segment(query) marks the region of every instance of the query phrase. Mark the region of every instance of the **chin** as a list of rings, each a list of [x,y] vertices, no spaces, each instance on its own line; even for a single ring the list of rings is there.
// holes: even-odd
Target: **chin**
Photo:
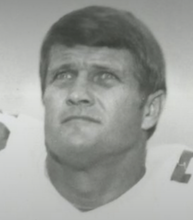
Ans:
[[[74,136],[71,138],[66,138],[65,143],[62,144],[62,146],[65,146],[67,148],[76,150],[81,151],[85,149],[85,150],[88,149],[89,149],[89,147],[93,145],[93,141],[88,138],[77,135],[75,136]]]
[[[49,156],[57,162],[75,169],[83,170],[87,169],[100,161],[103,156],[99,149],[93,145],[89,145],[84,142],[80,140],[76,140],[70,145],[65,144],[65,147],[58,147],[52,148],[53,145],[46,144],[47,152]]]

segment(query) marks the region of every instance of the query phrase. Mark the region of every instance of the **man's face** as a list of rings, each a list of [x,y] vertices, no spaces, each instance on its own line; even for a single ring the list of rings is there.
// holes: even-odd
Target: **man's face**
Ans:
[[[111,49],[104,47],[99,48],[83,46],[77,46],[70,48],[59,45],[53,47],[50,52],[50,57],[46,82],[46,88],[43,96],[43,100],[45,107],[45,138],[48,151],[55,155],[61,162],[68,163],[75,166],[83,166],[103,160],[108,157],[128,151],[136,145],[141,137],[142,131],[141,126],[143,119],[143,110],[141,107],[141,99],[138,84],[133,76],[134,63],[131,55],[128,51],[122,50]]]

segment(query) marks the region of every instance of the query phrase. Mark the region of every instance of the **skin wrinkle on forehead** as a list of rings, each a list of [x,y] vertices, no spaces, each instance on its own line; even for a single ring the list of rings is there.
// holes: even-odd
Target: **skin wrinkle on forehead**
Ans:
[[[132,75],[127,72],[123,70],[125,69],[129,69],[132,74],[134,71],[134,64],[133,66],[134,61],[132,55],[128,52],[130,51],[121,49],[120,50],[114,49],[110,49],[106,47],[99,48],[95,47],[79,46],[71,47],[73,48],[66,47],[62,45],[56,45],[51,48],[49,60],[50,60],[48,67],[48,73],[56,71],[56,70],[61,68],[62,70],[62,66],[68,65],[75,69],[75,71],[77,67],[79,70],[90,69],[87,67],[91,66],[91,70],[97,68],[105,68],[114,71],[118,74],[121,74],[120,77],[124,77],[124,80],[128,79],[132,78],[128,76]],[[79,56],[79,50],[83,49],[81,48],[86,48],[87,51],[89,47],[89,51],[87,55],[88,59],[82,59],[82,57],[78,58],[77,53]],[[127,65],[123,64],[123,62],[119,55],[123,55],[128,61]],[[113,54],[107,53],[105,49],[116,52]],[[93,51],[96,51],[96,55],[95,55],[90,58],[90,53],[91,55]],[[77,51],[72,51],[70,50],[77,47]],[[54,60],[58,61],[52,62],[53,54],[54,56]],[[73,57],[76,57],[76,61],[75,63]],[[115,63],[114,60],[116,60],[121,61]],[[59,57],[59,59],[57,59],[57,58],[57,53]],[[115,53],[119,51],[119,54]],[[104,56],[104,59],[100,59],[103,58]],[[136,85],[138,84],[137,82]]]
[[[105,66],[109,66],[109,61],[112,62],[113,60],[113,58],[116,59],[118,58],[116,54],[115,53],[112,57],[112,53],[110,58],[108,55],[110,55],[105,52],[107,51],[103,51],[103,48],[99,48],[98,51],[101,53],[96,53],[96,56],[92,56],[89,60],[89,64],[87,58],[85,63],[81,56],[79,60],[77,56],[76,55],[78,54],[79,56],[79,51],[73,51],[73,53],[71,52],[71,48],[66,48],[68,49],[64,50],[65,47],[61,46],[62,47],[55,47],[51,50],[50,54],[50,58],[52,58],[52,55],[53,53],[57,60],[57,55],[55,55],[55,52],[60,52],[59,56],[60,56],[61,63],[65,63],[63,62],[69,63],[74,59],[72,58],[76,56],[76,64],[77,63],[81,66],[86,66],[88,62],[89,65],[90,63],[93,64],[93,63],[97,65],[98,64]],[[89,52],[91,52],[87,54],[87,57],[89,57],[93,50],[97,51],[96,48],[89,48]],[[119,65],[116,64],[116,68],[119,69],[121,69],[122,65],[121,64]],[[99,56],[101,59],[101,56],[105,58],[99,62],[98,63]],[[55,65],[57,66],[58,64],[56,61]],[[63,56],[62,58],[61,60],[61,56]],[[54,69],[54,64],[53,67]],[[78,50],[78,47],[77,48]],[[59,62],[60,64],[60,61]],[[49,71],[49,68],[48,69]]]

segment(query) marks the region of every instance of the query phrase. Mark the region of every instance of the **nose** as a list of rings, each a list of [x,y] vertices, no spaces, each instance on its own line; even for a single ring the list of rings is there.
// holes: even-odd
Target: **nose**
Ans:
[[[69,88],[68,94],[66,99],[66,103],[69,105],[79,105],[92,106],[94,103],[94,97],[91,89],[88,84],[89,84],[86,80],[82,79],[77,79],[75,83]]]

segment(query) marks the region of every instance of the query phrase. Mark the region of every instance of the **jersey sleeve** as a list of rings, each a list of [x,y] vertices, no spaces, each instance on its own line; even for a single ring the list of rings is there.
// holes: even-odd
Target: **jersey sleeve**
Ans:
[[[0,150],[4,149],[6,147],[8,139],[9,139],[10,134],[15,126],[16,124],[16,122],[17,116],[9,115],[4,113],[3,114],[1,110],[0,113]]]

